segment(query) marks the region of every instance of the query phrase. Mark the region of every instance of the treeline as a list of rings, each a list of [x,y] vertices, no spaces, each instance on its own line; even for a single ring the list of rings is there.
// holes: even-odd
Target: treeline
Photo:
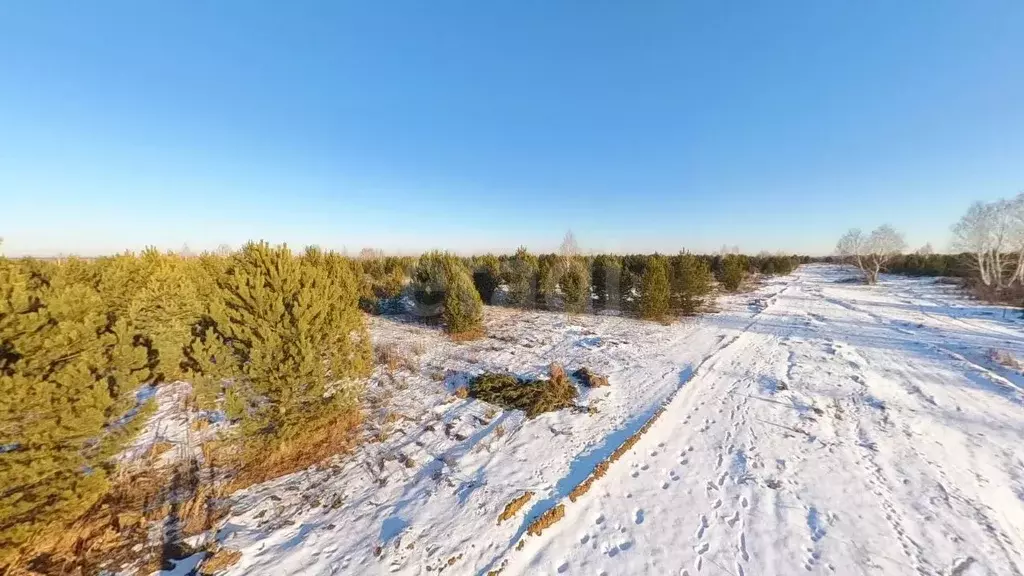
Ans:
[[[45,541],[82,516],[110,490],[115,467],[112,457],[125,449],[153,407],[142,389],[178,379],[191,382],[195,407],[217,411],[233,423],[218,439],[217,462],[238,487],[300,469],[351,446],[359,436],[362,384],[372,369],[372,347],[363,312],[410,311],[426,322],[443,326],[456,340],[483,335],[483,303],[583,313],[611,309],[661,322],[703,310],[717,280],[725,290],[738,290],[750,273],[786,274],[801,263],[801,258],[777,256],[619,255],[533,254],[522,248],[512,255],[462,258],[437,251],[415,258],[366,253],[354,258],[310,246],[301,253],[262,242],[247,244],[236,252],[187,256],[153,250],[93,259],[68,258],[56,261],[0,259],[0,571],[29,558]]]
[[[616,255],[534,254],[521,247],[515,254],[478,256],[457,259],[468,272],[482,303],[520,308],[582,313],[612,310],[646,319],[663,321],[674,314],[693,315],[702,309],[716,282],[726,291],[737,291],[751,274],[769,275],[790,274],[799,264],[811,261],[808,257],[771,255],[753,256],[740,255],[648,254]],[[401,280],[403,273],[413,279],[419,273],[416,258],[385,256],[369,253],[362,257],[364,295],[361,300],[366,311],[383,313],[402,310],[400,301],[406,291]],[[429,300],[431,291],[418,288],[414,291],[414,312],[433,310],[437,303]]]

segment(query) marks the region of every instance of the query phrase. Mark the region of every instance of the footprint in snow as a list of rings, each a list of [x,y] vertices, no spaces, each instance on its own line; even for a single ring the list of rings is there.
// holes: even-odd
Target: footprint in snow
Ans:
[[[645,517],[644,511],[642,509],[638,509],[635,513],[635,518],[634,522],[638,525],[643,524]]]

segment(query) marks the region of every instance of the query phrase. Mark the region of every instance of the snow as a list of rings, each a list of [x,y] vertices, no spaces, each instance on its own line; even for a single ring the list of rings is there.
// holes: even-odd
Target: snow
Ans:
[[[364,444],[356,454],[244,491],[217,539],[244,554],[229,574],[483,574],[500,567],[509,574],[729,574],[733,575],[844,574],[1022,574],[1024,560],[1024,376],[989,359],[993,347],[1024,358],[1024,334],[1017,314],[963,300],[953,288],[930,280],[887,277],[877,287],[838,282],[850,273],[830,266],[804,266],[791,276],[770,280],[754,293],[720,298],[720,312],[666,326],[611,316],[578,316],[488,307],[488,339],[454,344],[433,328],[381,317],[371,319],[374,341],[404,349],[420,369],[376,372],[370,391],[376,407],[369,413],[382,441]],[[609,375],[610,387],[583,391],[579,403],[596,411],[566,410],[530,420],[450,393],[482,370],[509,370],[525,375],[541,374],[552,360]],[[573,503],[568,493],[661,408],[665,410],[631,449]],[[526,536],[527,524],[558,503],[565,503],[565,517],[538,536]],[[504,505],[528,489],[537,494],[512,520],[496,523]]]

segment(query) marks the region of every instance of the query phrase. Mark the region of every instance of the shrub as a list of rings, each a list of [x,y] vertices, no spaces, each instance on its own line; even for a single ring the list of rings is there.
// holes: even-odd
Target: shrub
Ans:
[[[520,247],[515,254],[506,263],[503,273],[505,282],[508,287],[508,303],[513,306],[525,308],[532,307],[535,303],[538,271],[539,265],[537,257],[529,253],[525,247]]]
[[[741,257],[737,255],[726,255],[722,260],[722,271],[719,279],[725,289],[731,292],[737,291],[740,287],[746,273],[746,265]]]
[[[642,277],[639,298],[639,311],[641,318],[662,322],[666,321],[669,312],[671,294],[667,268],[664,258],[660,256],[652,256],[648,262]]]
[[[82,279],[99,279],[101,270],[88,263],[74,260],[65,266],[36,262],[21,263],[0,259],[0,474],[0,568],[15,560],[27,544],[46,533],[52,535],[81,515],[107,492],[112,467],[111,457],[124,447],[144,419],[144,413],[125,419],[135,404],[135,391],[150,373],[147,349],[136,342],[133,328],[124,316],[109,311],[95,285]]]
[[[685,314],[690,315],[697,313],[704,304],[704,298],[712,289],[712,277],[709,264],[704,260],[688,253],[681,253],[672,259],[673,275],[672,273],[673,284],[671,289],[673,305]]]
[[[533,418],[542,413],[572,407],[578,393],[577,389],[562,373],[562,377],[554,377],[548,380],[531,380],[521,379],[509,374],[493,373],[485,373],[474,378],[469,385],[469,395],[477,399],[509,409],[523,410],[528,418]]]

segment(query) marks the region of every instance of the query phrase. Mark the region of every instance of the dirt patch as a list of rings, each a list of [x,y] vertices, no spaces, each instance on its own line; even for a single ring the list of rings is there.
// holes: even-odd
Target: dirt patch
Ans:
[[[580,381],[585,386],[589,388],[599,388],[609,386],[608,378],[598,374],[583,366],[572,373],[573,377]]]

